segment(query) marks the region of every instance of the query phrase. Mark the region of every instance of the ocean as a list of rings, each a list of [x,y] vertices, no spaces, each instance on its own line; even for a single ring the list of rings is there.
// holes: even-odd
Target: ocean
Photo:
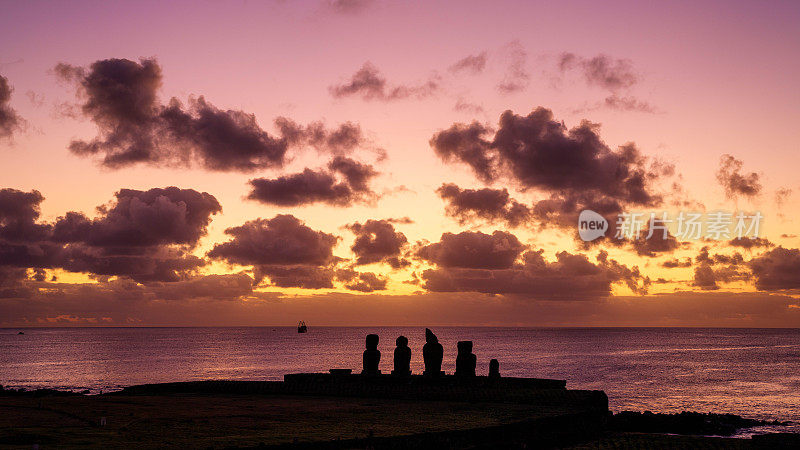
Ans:
[[[487,374],[490,359],[498,358],[503,376],[554,378],[567,380],[568,388],[605,390],[612,410],[679,412],[684,410],[737,414],[752,418],[800,421],[800,329],[603,328],[519,328],[441,327],[433,328],[445,350],[443,369],[451,373],[455,366],[457,340],[473,340],[479,374]],[[350,368],[359,372],[366,333],[380,334],[381,370],[391,372],[395,337],[405,335],[412,350],[412,372],[421,373],[423,366],[421,350],[424,343],[424,327],[315,327],[310,323],[308,334],[298,334],[295,327],[128,328],[48,328],[0,329],[0,384],[9,387],[65,389],[97,393],[135,384],[214,379],[243,380],[280,380],[284,374],[298,372],[325,372],[331,368]],[[793,424],[788,431],[800,431],[800,426]]]

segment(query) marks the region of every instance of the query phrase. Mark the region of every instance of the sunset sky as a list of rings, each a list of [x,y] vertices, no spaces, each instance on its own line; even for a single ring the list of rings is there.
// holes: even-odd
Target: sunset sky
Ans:
[[[301,319],[315,325],[683,326],[800,327],[800,182],[795,171],[800,165],[800,6],[795,2],[607,2],[408,2],[375,0],[277,1],[257,2],[0,2],[0,326],[113,325],[292,325]],[[763,215],[757,238],[683,238],[673,222],[667,239],[614,239],[618,213],[668,214],[725,212]],[[613,223],[607,237],[587,244],[578,238],[578,212],[596,210]]]

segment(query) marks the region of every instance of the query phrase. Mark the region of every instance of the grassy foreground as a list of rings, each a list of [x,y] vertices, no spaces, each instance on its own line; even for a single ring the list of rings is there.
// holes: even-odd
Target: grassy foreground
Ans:
[[[545,410],[534,405],[502,403],[498,404],[429,401],[423,402],[383,399],[318,397],[193,394],[133,396],[112,395],[56,397],[0,397],[0,445],[28,448],[37,442],[43,448],[54,446],[64,448],[88,446],[103,447],[179,447],[183,448],[238,447],[343,439],[361,439],[373,434],[377,436],[392,436],[483,427],[519,421],[554,413],[552,409]],[[104,426],[100,426],[101,417],[106,417]]]
[[[554,439],[533,441],[535,448],[613,449],[683,448],[727,449],[776,448],[747,439],[732,439],[633,433],[607,433],[589,438],[576,436],[580,430],[593,423],[593,415],[585,416],[574,406],[534,403],[448,401],[267,394],[197,393],[163,393],[127,394],[123,392],[96,396],[34,396],[28,395],[0,396],[0,448],[29,448],[36,444],[41,448],[240,448],[278,447],[283,448],[521,448],[517,436],[530,436],[529,429],[539,427],[544,433],[560,427],[563,431]]]

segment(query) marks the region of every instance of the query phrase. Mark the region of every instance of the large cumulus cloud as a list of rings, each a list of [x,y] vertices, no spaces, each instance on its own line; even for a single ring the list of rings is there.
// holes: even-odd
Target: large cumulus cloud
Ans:
[[[170,187],[151,189],[147,191],[123,189],[116,193],[114,202],[97,208],[97,216],[91,219],[81,213],[70,212],[51,223],[39,222],[39,205],[45,198],[37,191],[26,192],[10,189],[0,190],[0,266],[42,269],[61,269],[103,276],[123,276],[141,282],[182,280],[192,275],[206,262],[190,253],[201,237],[205,235],[211,216],[221,211],[220,205],[212,195],[191,190]]]
[[[780,246],[767,252],[760,256],[754,258],[749,262],[749,266],[755,278],[755,285],[757,289],[770,291],[772,290],[793,289],[800,289],[800,249],[788,249]]]
[[[356,257],[356,264],[360,265],[381,262],[386,262],[395,269],[410,264],[403,256],[404,251],[408,243],[406,236],[401,232],[397,231],[391,221],[370,219],[363,223],[353,223],[346,227],[355,234],[356,238],[351,248]]]
[[[599,125],[586,121],[569,130],[562,123],[555,120],[550,110],[539,107],[525,117],[509,111],[502,113],[496,131],[476,121],[470,124],[455,123],[450,128],[435,133],[430,142],[433,150],[446,162],[467,164],[478,178],[488,184],[507,179],[524,191],[531,190],[547,195],[529,207],[533,216],[543,223],[574,227],[579,212],[583,209],[591,209],[607,217],[611,224],[615,223],[615,216],[626,207],[651,207],[661,203],[664,197],[656,191],[657,182],[672,175],[674,167],[644,157],[632,143],[613,150],[600,139]]]
[[[332,267],[338,260],[333,254],[332,250],[338,241],[338,237],[321,231],[313,230],[293,215],[278,215],[270,219],[257,219],[245,222],[243,225],[226,229],[225,233],[231,237],[229,241],[217,244],[208,253],[209,257],[226,261],[233,264],[253,267],[258,283],[267,276],[274,285],[282,287],[297,287],[316,288],[333,287],[334,271]]]
[[[158,91],[162,84],[162,70],[155,59],[143,59],[138,62],[125,59],[107,59],[94,62],[87,68],[60,63],[54,68],[57,74],[77,86],[83,115],[92,120],[98,128],[98,136],[90,140],[76,140],[70,143],[69,149],[75,154],[102,157],[102,165],[114,168],[140,163],[160,165],[199,165],[209,170],[226,171],[250,171],[262,168],[280,167],[284,164],[289,147],[309,144],[318,148],[329,148],[339,151],[359,145],[362,140],[360,129],[349,122],[336,131],[327,131],[319,122],[306,128],[280,117],[277,122],[281,134],[271,135],[258,124],[254,115],[238,110],[224,110],[213,105],[202,96],[190,98],[187,106],[174,97],[165,104],[158,99]]]
[[[435,264],[441,267],[458,268],[506,269],[511,267],[521,253],[527,247],[514,235],[504,231],[496,230],[490,235],[479,231],[475,232],[465,231],[457,234],[449,233],[442,234],[440,241],[423,246],[416,252],[419,258]]]

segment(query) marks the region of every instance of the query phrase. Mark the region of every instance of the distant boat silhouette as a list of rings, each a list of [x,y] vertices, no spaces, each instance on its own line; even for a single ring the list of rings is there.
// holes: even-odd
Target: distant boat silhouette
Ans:
[[[306,325],[304,321],[300,321],[297,328],[297,332],[300,333],[306,333],[308,330]]]
[[[24,332],[20,331],[19,330],[18,335],[24,335]]]

